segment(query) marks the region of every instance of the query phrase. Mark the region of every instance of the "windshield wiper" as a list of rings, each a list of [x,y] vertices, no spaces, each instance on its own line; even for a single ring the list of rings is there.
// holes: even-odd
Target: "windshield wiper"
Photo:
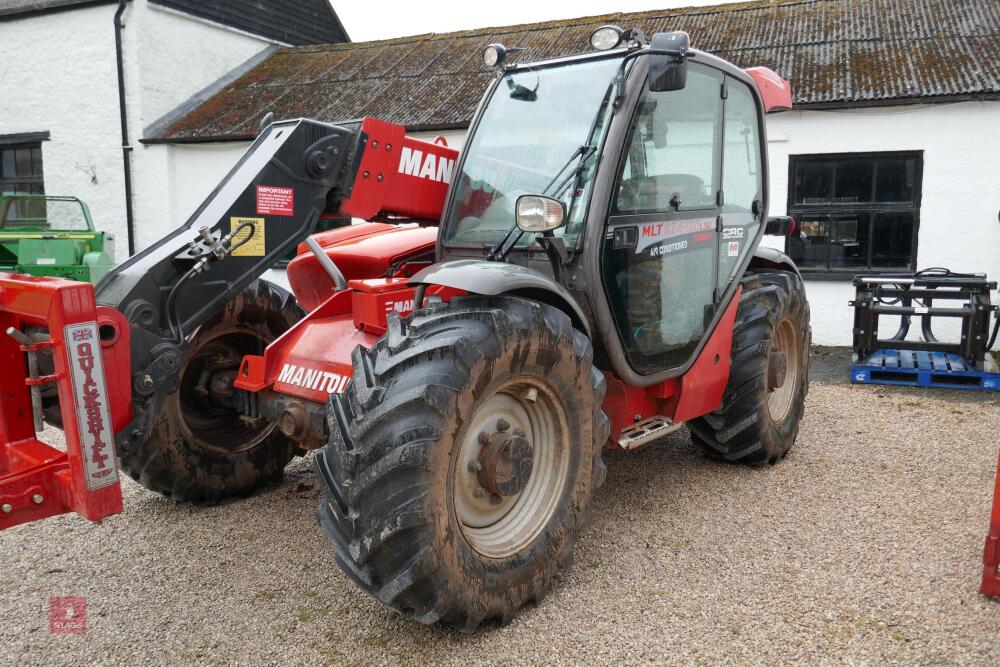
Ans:
[[[553,196],[557,198],[565,189],[568,184],[579,178],[589,158],[596,153],[597,148],[594,144],[596,130],[606,110],[611,98],[611,92],[616,88],[613,81],[609,86],[598,110],[591,122],[587,137],[588,143],[580,146],[573,152],[540,194],[545,195],[559,179],[566,169],[575,163],[575,166],[561,183]],[[489,260],[502,260],[516,245],[524,234],[517,226],[516,222],[501,239],[491,247],[485,258]],[[515,232],[519,232],[513,242],[504,251],[504,246]],[[575,195],[571,200],[571,204],[575,199]]]
[[[589,157],[596,152],[596,147],[589,144],[578,147],[556,173],[540,194],[557,198],[565,191],[567,185],[577,179],[584,168]],[[491,247],[486,256],[486,260],[493,260],[502,259],[522,237],[524,233],[515,223],[501,239]],[[573,168],[558,185],[550,196],[549,193],[568,167],[575,164]],[[501,252],[504,246],[515,232],[519,232],[506,252]]]

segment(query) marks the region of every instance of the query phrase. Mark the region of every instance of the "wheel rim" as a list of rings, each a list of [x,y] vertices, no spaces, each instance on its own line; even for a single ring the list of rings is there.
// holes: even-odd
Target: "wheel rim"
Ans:
[[[777,423],[783,423],[791,411],[798,384],[797,380],[800,370],[801,359],[795,326],[791,319],[786,318],[781,321],[775,332],[775,338],[776,352],[784,357],[785,367],[780,379],[780,385],[769,389],[768,408],[771,419]]]
[[[194,389],[209,363],[213,373],[236,370],[245,354],[259,354],[270,341],[261,339],[257,332],[239,327],[216,331],[196,342],[193,350],[185,356],[180,372],[180,387],[166,406],[175,413],[175,417],[187,439],[204,449],[219,454],[230,455],[251,449],[269,436],[276,429],[276,422],[259,421],[255,423],[242,419],[234,408],[217,405],[211,397],[200,394]]]
[[[515,378],[498,387],[476,409],[459,443],[453,474],[453,497],[458,524],[468,544],[481,555],[497,559],[511,556],[526,548],[545,527],[559,506],[568,475],[570,452],[568,420],[563,404],[551,388],[535,378]],[[494,465],[497,451],[502,451],[501,465]],[[493,471],[502,482],[498,485],[491,475]]]

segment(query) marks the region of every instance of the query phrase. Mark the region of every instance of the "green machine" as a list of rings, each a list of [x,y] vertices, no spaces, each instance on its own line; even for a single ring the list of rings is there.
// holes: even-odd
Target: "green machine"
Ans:
[[[0,196],[0,272],[9,272],[40,276],[55,276],[96,283],[114,266],[114,235],[95,230],[88,207],[77,197],[11,194]]]

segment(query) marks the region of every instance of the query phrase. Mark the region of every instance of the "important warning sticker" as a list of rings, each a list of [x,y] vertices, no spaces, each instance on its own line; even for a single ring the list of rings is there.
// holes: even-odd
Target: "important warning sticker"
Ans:
[[[293,188],[269,186],[256,186],[256,206],[258,215],[289,216],[294,215],[294,192]]]
[[[230,233],[236,231],[239,226],[245,222],[253,223],[253,236],[250,238],[251,228],[246,227],[233,236],[231,245],[235,247],[231,256],[260,257],[265,255],[266,248],[265,237],[265,218],[230,217]]]
[[[739,241],[729,241],[727,250],[729,257],[735,257],[739,255]]]

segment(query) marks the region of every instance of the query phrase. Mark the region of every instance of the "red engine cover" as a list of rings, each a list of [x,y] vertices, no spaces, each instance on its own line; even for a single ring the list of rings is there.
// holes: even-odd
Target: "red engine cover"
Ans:
[[[402,265],[409,259],[433,252],[438,231],[436,227],[401,226],[381,223],[362,223],[318,234],[313,237],[335,263],[348,280],[393,277],[388,275],[391,267],[396,266],[394,277],[405,277],[406,271]],[[300,243],[297,256],[288,264],[287,277],[293,292],[300,306],[307,311],[312,311],[330,297],[334,290],[333,281],[305,245]]]

